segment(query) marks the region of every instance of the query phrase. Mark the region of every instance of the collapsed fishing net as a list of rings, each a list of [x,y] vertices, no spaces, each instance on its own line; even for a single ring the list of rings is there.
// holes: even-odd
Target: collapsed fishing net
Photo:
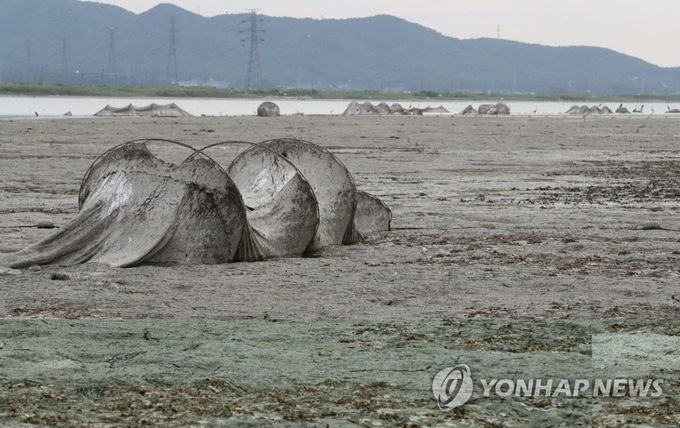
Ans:
[[[229,144],[245,144],[241,142],[219,143],[197,150],[178,142],[148,139],[132,141],[110,149],[93,163],[84,176],[79,193],[79,214],[55,234],[18,252],[0,256],[0,266],[15,268],[48,264],[71,265],[88,262],[105,263],[119,268],[149,263],[219,264],[234,261],[257,261],[280,257],[294,257],[317,252],[329,246],[359,242],[366,234],[390,230],[391,210],[376,197],[357,190],[348,170],[332,153],[312,143],[294,139],[269,140],[259,144],[247,143],[249,147],[235,157],[226,170],[205,153],[212,148]],[[156,157],[147,147],[151,142],[182,146],[194,152],[180,164],[170,164]]]

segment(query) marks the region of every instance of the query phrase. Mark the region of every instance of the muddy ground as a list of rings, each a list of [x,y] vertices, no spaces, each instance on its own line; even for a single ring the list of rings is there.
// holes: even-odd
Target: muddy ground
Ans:
[[[393,231],[372,236],[366,244],[328,249],[317,257],[212,266],[146,266],[121,270],[99,265],[35,267],[19,271],[0,269],[0,425],[115,426],[271,426],[680,426],[680,219],[680,119],[665,117],[368,117],[300,116],[275,118],[89,119],[48,119],[0,121],[0,251],[14,251],[55,232],[27,227],[45,219],[62,226],[77,214],[77,191],[86,168],[105,150],[126,141],[146,137],[171,139],[200,147],[219,141],[297,137],[330,148],[349,167],[359,188],[379,196],[393,209]],[[482,397],[481,379],[619,379],[662,378],[664,395],[654,398]],[[440,411],[429,387],[438,370],[458,364],[469,364],[476,386],[471,402],[449,413]],[[152,148],[167,160],[180,161],[190,152],[158,145]],[[236,149],[217,148],[209,154],[226,166]]]

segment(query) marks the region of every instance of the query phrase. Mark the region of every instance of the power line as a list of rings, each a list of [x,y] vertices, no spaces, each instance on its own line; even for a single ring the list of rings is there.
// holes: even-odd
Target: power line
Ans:
[[[258,42],[264,40],[259,38],[259,33],[266,31],[258,29],[258,22],[263,22],[263,20],[257,17],[257,9],[250,9],[250,18],[241,22],[250,22],[249,36],[242,40],[242,42],[250,41],[250,57],[247,72],[246,89],[251,89],[252,87],[253,79],[255,79],[258,87],[262,88],[262,73],[259,55]],[[242,30],[241,33],[249,31],[247,30]]]
[[[115,29],[110,27],[109,40],[109,46],[108,69],[108,75],[116,74],[116,70],[115,47]]]
[[[63,36],[62,57],[61,65],[60,69],[60,73],[62,77],[65,75],[68,69],[68,49],[67,38]]]
[[[28,70],[32,70],[32,48],[30,39],[27,40],[26,49],[26,61]]]
[[[176,44],[176,30],[175,25],[176,21],[174,15],[170,19],[170,46],[167,69],[167,78],[168,82],[174,83],[178,83],[178,69],[177,65]],[[173,78],[171,81],[171,76]]]

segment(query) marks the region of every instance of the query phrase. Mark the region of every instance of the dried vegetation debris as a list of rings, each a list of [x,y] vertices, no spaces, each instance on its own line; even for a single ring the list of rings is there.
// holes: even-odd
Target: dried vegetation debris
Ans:
[[[569,176],[593,178],[603,183],[581,186],[542,186],[525,190],[531,193],[540,192],[539,196],[519,199],[515,202],[527,203],[552,204],[556,203],[573,204],[585,203],[592,204],[619,203],[623,204],[676,201],[680,198],[680,160],[670,159],[668,160],[640,161],[583,161],[578,163],[574,162],[565,165],[565,169],[546,173],[546,177],[562,177]]]
[[[676,253],[655,253],[647,255],[633,254],[623,248],[614,254],[583,254],[579,251],[574,251],[569,245],[579,240],[572,235],[543,235],[533,232],[520,232],[468,235],[464,234],[443,236],[438,234],[392,234],[375,237],[369,242],[374,245],[395,245],[403,248],[420,249],[415,257],[408,257],[376,261],[365,261],[366,265],[373,267],[403,264],[410,265],[476,265],[501,266],[524,265],[539,269],[549,276],[556,276],[560,274],[587,274],[591,271],[608,271],[619,275],[666,276],[670,274],[680,274],[680,256]],[[599,239],[605,243],[622,246],[626,243],[626,239]],[[588,242],[599,238],[588,237]],[[670,239],[673,243],[679,239]]]

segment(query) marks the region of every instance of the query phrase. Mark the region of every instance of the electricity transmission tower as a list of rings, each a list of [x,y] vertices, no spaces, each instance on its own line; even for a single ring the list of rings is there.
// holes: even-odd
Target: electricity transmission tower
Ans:
[[[170,83],[178,83],[178,72],[176,50],[176,37],[175,18],[173,15],[170,19],[170,37],[169,35],[170,44],[169,42],[170,47],[168,59],[167,70],[167,81]]]
[[[250,22],[250,29],[240,31],[240,33],[249,32],[249,36],[241,40],[244,43],[250,40],[250,54],[248,68],[247,72],[246,89],[252,89],[253,79],[259,88],[262,86],[262,74],[259,55],[258,42],[265,41],[259,38],[259,33],[265,31],[258,28],[258,21],[260,24],[264,20],[257,18],[257,9],[250,9],[250,18],[243,21],[243,23]]]
[[[116,75],[116,70],[115,47],[115,29],[110,27],[109,42],[109,47],[108,68],[107,70],[109,75]]]

